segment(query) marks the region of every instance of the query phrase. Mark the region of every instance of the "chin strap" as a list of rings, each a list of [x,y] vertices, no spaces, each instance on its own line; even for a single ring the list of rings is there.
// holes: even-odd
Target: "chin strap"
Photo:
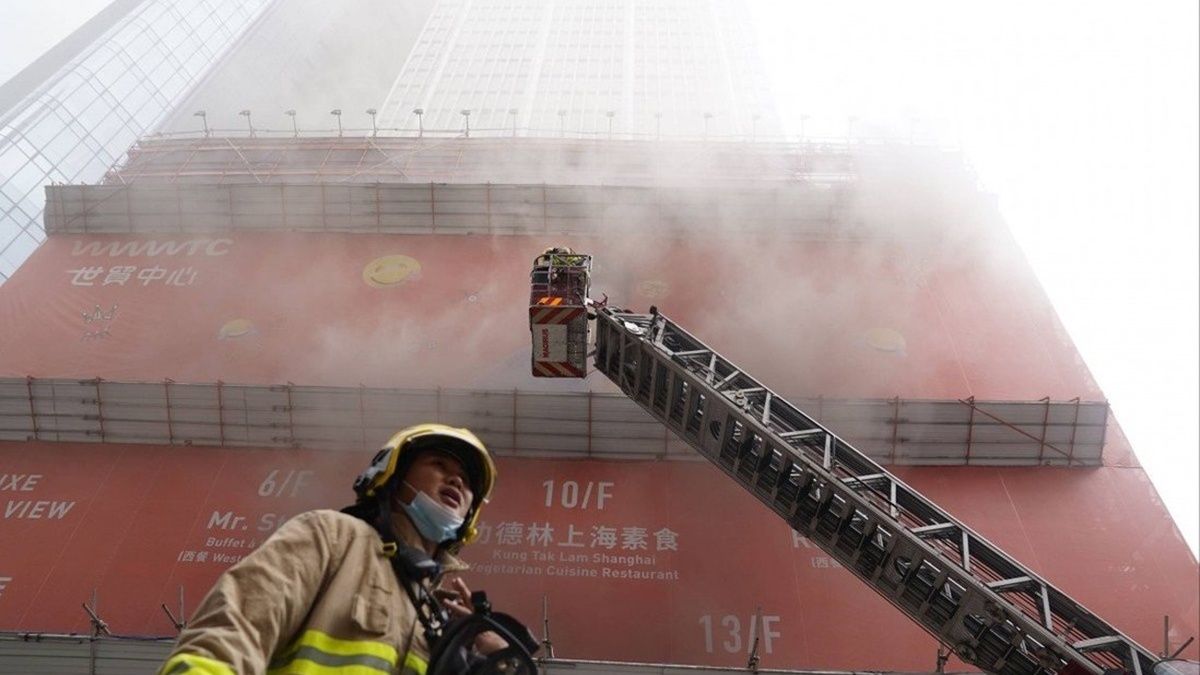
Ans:
[[[395,536],[388,518],[382,515],[378,505],[360,503],[343,509],[344,513],[357,517],[372,525],[383,541],[383,547],[399,583],[413,604],[431,652],[427,675],[538,675],[532,656],[540,646],[528,628],[509,615],[493,611],[485,593],[481,591],[472,593],[471,602],[475,612],[452,620],[429,588],[439,580],[443,571],[439,563],[423,551],[410,546]],[[473,649],[479,635],[491,632],[499,636],[508,645],[485,656]]]
[[[382,514],[378,504],[359,504],[342,509],[342,512],[359,518],[372,526],[383,540],[383,552],[388,558],[398,581],[414,606],[428,644],[435,644],[449,622],[449,616],[440,603],[429,590],[426,580],[431,585],[436,583],[442,575],[441,565],[426,553],[409,545],[395,536],[388,518]]]

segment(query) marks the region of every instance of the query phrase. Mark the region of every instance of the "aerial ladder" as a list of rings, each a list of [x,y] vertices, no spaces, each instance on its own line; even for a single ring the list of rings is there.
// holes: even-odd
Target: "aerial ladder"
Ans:
[[[651,415],[801,533],[968,663],[995,675],[1158,675],[1198,671],[1193,663],[1164,660],[1125,635],[970,528],[651,306],[649,313],[633,313],[596,303],[594,366]]]

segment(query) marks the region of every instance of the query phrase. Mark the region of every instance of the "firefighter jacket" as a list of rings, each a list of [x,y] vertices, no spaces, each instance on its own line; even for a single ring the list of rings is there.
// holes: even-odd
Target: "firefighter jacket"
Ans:
[[[378,533],[365,521],[336,511],[321,510],[304,513],[287,522],[260,547],[223,573],[180,635],[174,650],[159,675],[247,675],[265,673],[284,675],[388,674],[419,675],[425,673],[429,650],[413,604],[397,579]],[[419,545],[420,537],[405,517],[392,518],[396,536],[412,545]],[[447,571],[459,571],[466,566],[447,555],[440,560]]]

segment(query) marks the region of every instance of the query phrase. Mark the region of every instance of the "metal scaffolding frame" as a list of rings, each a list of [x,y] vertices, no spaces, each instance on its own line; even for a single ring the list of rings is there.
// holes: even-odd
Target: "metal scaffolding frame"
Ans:
[[[858,175],[857,160],[866,156],[874,161],[915,161],[931,167],[954,165],[960,172],[964,166],[960,154],[931,146],[867,145],[838,142],[808,142],[712,143],[688,141],[598,141],[545,138],[387,138],[383,137],[255,138],[218,136],[195,139],[142,138],[104,179],[107,184],[146,182],[478,182],[567,183],[589,185],[618,185],[726,183],[774,181],[835,183],[852,180]]]
[[[274,184],[195,184],[64,185],[47,187],[46,228],[49,233],[133,234],[159,232],[201,232],[242,230],[405,234],[606,234],[652,229],[655,233],[765,235],[776,237],[826,240],[877,237],[878,233],[861,225],[839,222],[847,196],[843,190],[800,185],[714,189],[710,188],[496,184]]]
[[[698,459],[685,443],[670,435],[660,422],[620,394],[504,390],[500,391],[232,384],[17,378],[0,378],[0,440],[181,445],[369,451],[400,426],[432,420],[470,427],[499,455],[528,457],[623,459]],[[1108,404],[1073,401],[1003,402],[886,399],[854,400],[797,399],[819,419],[865,449],[873,460],[895,465],[1100,466],[1108,415]]]
[[[173,638],[115,636],[93,637],[85,635],[18,632],[0,632],[0,670],[31,675],[153,675],[171,652],[174,642]],[[858,675],[847,671],[805,671],[762,668],[673,665],[560,658],[538,658],[538,670],[541,675],[694,675],[745,673],[749,672],[780,675]],[[879,675],[887,675],[887,671],[879,671]]]
[[[619,234],[629,231],[687,235],[736,236],[756,235],[809,240],[896,239],[923,235],[899,230],[860,213],[860,184],[920,170],[923,176],[963,176],[960,155],[937,148],[798,143],[720,144],[685,142],[593,142],[557,139],[446,139],[400,138],[241,139],[211,137],[191,141],[146,139],[131,150],[126,161],[99,185],[47,185],[44,221],[48,232],[115,234],[235,230],[418,234]]]

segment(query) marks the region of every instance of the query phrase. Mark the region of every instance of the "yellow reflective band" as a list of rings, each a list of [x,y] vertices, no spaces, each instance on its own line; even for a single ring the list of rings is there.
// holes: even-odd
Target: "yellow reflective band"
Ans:
[[[194,654],[181,653],[174,656],[167,661],[159,671],[159,675],[181,675],[185,673],[192,675],[236,675],[233,669],[227,664],[210,658]]]
[[[427,661],[410,651],[405,655],[403,667],[400,675],[425,675],[427,668]]]
[[[310,630],[303,633],[297,641],[271,663],[269,672],[273,674],[304,675],[373,675],[377,673],[391,673],[398,659],[398,653],[393,647],[385,643],[362,640],[342,640],[316,630]]]

